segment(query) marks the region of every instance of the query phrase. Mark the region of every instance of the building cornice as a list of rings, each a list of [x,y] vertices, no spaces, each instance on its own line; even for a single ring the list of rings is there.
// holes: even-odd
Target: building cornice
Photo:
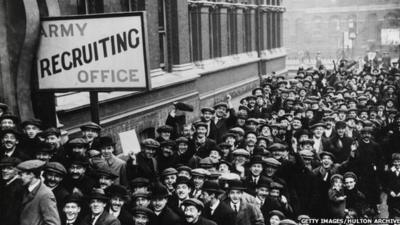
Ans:
[[[391,10],[400,9],[400,4],[376,4],[374,5],[356,5],[352,6],[334,7],[321,7],[301,8],[297,8],[293,9],[289,7],[287,7],[287,11],[290,12],[300,12],[313,14],[320,13],[342,13],[355,12],[376,11]]]

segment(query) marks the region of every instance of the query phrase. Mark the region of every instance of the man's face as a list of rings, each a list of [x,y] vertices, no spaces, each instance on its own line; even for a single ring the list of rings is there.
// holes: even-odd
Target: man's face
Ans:
[[[277,168],[270,166],[268,166],[265,168],[266,174],[269,178],[270,177],[274,176],[275,172],[276,174]]]
[[[99,179],[99,182],[100,188],[104,190],[105,189],[108,187],[109,187],[113,184],[113,180],[109,177],[105,176],[101,176]]]
[[[150,221],[148,216],[143,214],[136,214],[135,216],[134,214],[135,220],[135,225],[148,225]]]
[[[151,159],[149,158],[153,158],[156,152],[156,150],[154,148],[144,147],[144,151],[146,158]]]
[[[323,167],[326,168],[330,168],[332,166],[333,162],[330,156],[324,155],[321,160],[322,164]]]
[[[107,159],[105,160],[112,158],[114,150],[114,147],[112,146],[103,146],[105,147],[101,147],[101,153],[104,159]]]
[[[86,154],[86,149],[85,147],[75,146],[72,148],[72,152],[74,155],[85,156]]]
[[[357,115],[356,111],[353,110],[349,112],[349,116],[355,118],[357,117]]]
[[[225,107],[221,106],[220,106],[215,109],[215,113],[218,118],[221,118],[225,116],[226,114],[227,109]]]
[[[271,131],[269,127],[265,126],[264,126],[261,131],[261,134],[266,137],[267,137],[271,135]]]
[[[14,128],[16,126],[13,120],[9,119],[3,119],[1,122],[1,128],[3,129]]]
[[[85,140],[86,142],[91,143],[94,139],[95,138],[99,136],[99,134],[96,130],[88,128],[83,130],[82,131],[82,136]]]
[[[344,128],[339,128],[337,129],[336,129],[338,134],[340,137],[344,136],[346,129]]]
[[[214,160],[219,161],[221,158],[220,153],[216,150],[211,150],[209,157]]]
[[[187,184],[178,184],[176,188],[176,193],[179,199],[182,200],[183,200],[189,197],[189,194],[191,190],[188,186]]]
[[[189,205],[185,207],[184,212],[186,222],[190,224],[193,224],[197,222],[200,215],[201,215],[201,211],[198,210],[195,206]]]
[[[263,169],[263,168],[262,164],[258,163],[253,163],[255,164],[252,164],[250,168],[250,172],[251,172],[253,176],[259,176],[261,173]]]
[[[37,152],[35,156],[36,156],[36,159],[38,159],[42,161],[49,162],[53,155],[51,152],[45,152],[41,151],[43,152]]]
[[[165,158],[167,158],[171,157],[174,153],[172,147],[173,146],[165,146],[163,147],[162,148],[162,153]]]
[[[280,190],[278,189],[272,189],[270,192],[270,196],[273,197],[277,198],[278,197],[280,196]]]
[[[69,202],[68,204],[67,202],[63,208],[63,211],[65,214],[67,220],[74,221],[76,220],[81,210],[80,206],[77,203],[73,202]]]
[[[148,207],[150,203],[150,200],[148,198],[142,197],[137,197],[135,200],[135,205],[138,207]]]
[[[248,145],[255,145],[256,141],[257,143],[257,138],[255,134],[251,133],[249,133],[246,137],[246,143],[248,143]]]
[[[164,140],[170,140],[171,133],[169,132],[161,132],[160,135]]]
[[[301,128],[302,126],[302,124],[300,120],[297,119],[292,121],[292,125],[293,129],[295,129],[296,130]]]
[[[115,196],[110,199],[110,207],[112,211],[116,212],[120,212],[121,209],[125,202],[122,198],[118,196]]]
[[[45,137],[45,142],[50,144],[51,145],[53,149],[55,149],[59,148],[60,144],[61,145],[60,141],[60,137],[58,137],[55,135],[47,135],[49,136]]]
[[[193,179],[194,187],[197,189],[199,189],[203,186],[205,178],[203,177],[198,176],[194,176]]]
[[[204,113],[202,115],[204,119],[206,122],[210,121],[213,116],[213,114],[212,113],[208,111],[204,111]]]
[[[280,151],[274,151],[272,154],[273,158],[274,158],[279,161],[280,160],[284,158],[286,158],[287,154],[288,156],[288,151],[282,151],[278,150]]]
[[[27,136],[32,139],[36,137],[37,134],[41,131],[37,126],[33,125],[29,125],[31,124],[24,126],[24,131]]]
[[[7,133],[3,135],[2,142],[3,146],[8,150],[10,150],[10,151],[14,149],[17,144],[19,143],[17,139],[13,133]]]
[[[236,204],[239,203],[242,197],[242,193],[243,194],[241,190],[230,190],[229,193],[229,197],[232,203]]]
[[[166,206],[167,202],[167,198],[156,198],[151,201],[151,203],[153,207],[155,212],[161,212],[164,207]]]
[[[355,182],[354,178],[350,177],[347,177],[346,179],[345,177],[344,184],[347,190],[353,190],[355,186],[356,182]]]
[[[34,178],[34,174],[32,172],[22,171],[21,173],[20,171],[20,175],[23,185],[26,186],[30,184]]]
[[[10,166],[5,166],[1,168],[1,174],[2,180],[7,181],[13,178],[18,174],[18,169],[17,171],[16,167]]]
[[[86,170],[83,166],[75,164],[72,164],[69,169],[69,172],[72,179],[77,180],[81,178],[85,173]]]
[[[187,152],[188,148],[188,144],[186,143],[179,143],[178,146],[178,152],[181,154],[183,154]]]
[[[323,131],[324,133],[324,128],[322,127],[316,127],[313,132],[315,137],[319,138],[322,137]]]
[[[182,133],[183,136],[187,137],[191,137],[193,134],[192,126],[188,125],[184,125]]]
[[[211,202],[212,198],[212,196],[206,191],[202,191],[201,196],[200,194],[200,199],[202,200],[204,204],[207,204]]]
[[[362,140],[367,143],[369,142],[372,136],[370,132],[362,132],[361,135]]]
[[[238,118],[237,121],[237,125],[240,126],[244,126],[246,121],[246,120],[242,118]]]
[[[225,142],[231,145],[231,146],[235,146],[236,139],[234,137],[228,136],[230,137],[226,137]]]
[[[269,189],[266,187],[258,187],[260,188],[256,188],[256,192],[257,196],[259,196],[263,198],[267,197],[269,194]]]
[[[174,175],[169,175],[164,178],[164,183],[167,187],[169,190],[173,190],[174,189],[174,185],[176,181],[177,177],[177,175],[173,174]]]
[[[201,138],[206,136],[207,132],[207,128],[203,126],[199,126],[198,128],[197,126],[196,132],[199,138],[200,136]]]
[[[48,187],[53,188],[57,187],[61,182],[63,179],[62,175],[59,174],[51,171],[46,171],[44,177],[44,182]]]
[[[98,215],[102,214],[105,208],[106,204],[106,203],[100,200],[96,199],[92,199],[90,202],[89,206],[93,215]]]
[[[368,118],[368,113],[366,112],[361,112],[360,115],[360,119],[365,120],[369,119]]]

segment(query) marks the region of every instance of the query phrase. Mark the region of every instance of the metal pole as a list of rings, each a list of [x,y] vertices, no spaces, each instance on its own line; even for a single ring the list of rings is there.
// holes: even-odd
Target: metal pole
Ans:
[[[91,119],[92,121],[98,124],[100,123],[99,112],[98,91],[90,91],[90,101]]]

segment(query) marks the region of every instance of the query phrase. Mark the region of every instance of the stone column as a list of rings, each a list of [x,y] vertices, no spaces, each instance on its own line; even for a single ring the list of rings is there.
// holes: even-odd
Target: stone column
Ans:
[[[221,40],[221,56],[227,56],[228,54],[228,13],[227,8],[223,7],[222,7],[218,10],[220,10],[220,26],[221,32],[220,30]]]
[[[202,60],[206,60],[210,58],[210,42],[209,37],[210,39],[209,30],[209,6],[205,5],[202,5],[200,9],[201,34],[202,34],[201,41]]]
[[[244,19],[243,16],[243,8],[239,7],[236,10],[237,16],[236,14],[237,22],[237,53],[239,54],[244,52],[244,40],[245,30],[243,24]]]
[[[251,51],[256,51],[256,38],[257,40],[256,33],[256,21],[255,16],[256,18],[255,8],[251,8],[249,11],[250,17],[251,17],[250,21],[251,27]]]

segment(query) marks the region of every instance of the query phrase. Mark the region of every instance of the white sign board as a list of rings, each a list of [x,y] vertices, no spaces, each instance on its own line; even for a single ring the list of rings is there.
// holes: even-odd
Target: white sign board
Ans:
[[[78,90],[140,90],[148,88],[148,72],[146,50],[145,15],[143,11],[126,14],[109,14],[72,17],[46,18],[42,20],[41,25],[40,42],[36,60],[37,76],[37,84],[39,90],[63,91]]]
[[[135,130],[132,130],[120,133],[119,132],[120,141],[122,150],[124,155],[128,155],[132,152],[136,154],[140,152],[141,148],[140,149],[140,144],[136,134]]]
[[[381,32],[381,41],[382,45],[399,45],[400,43],[400,29],[396,28],[397,29],[382,29]]]

